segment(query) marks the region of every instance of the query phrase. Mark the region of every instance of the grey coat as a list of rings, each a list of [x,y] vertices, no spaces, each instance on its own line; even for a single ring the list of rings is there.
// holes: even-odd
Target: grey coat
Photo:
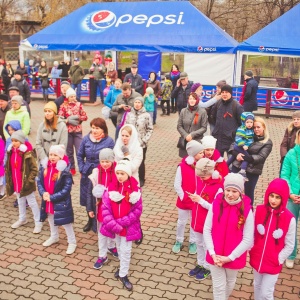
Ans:
[[[197,141],[200,142],[203,137],[203,136],[207,129],[207,115],[206,110],[197,106],[196,110],[192,111],[188,108],[185,108],[181,110],[180,115],[178,120],[177,129],[180,134],[184,139],[190,134],[191,134],[192,138]],[[181,151],[179,151],[179,157],[183,157],[187,155],[185,150]],[[194,121],[196,113],[198,113],[199,114],[197,123],[195,124],[194,125]]]
[[[112,107],[112,111],[116,112],[118,113],[117,120],[117,125],[119,125],[126,110],[119,108],[119,105],[124,104],[133,107],[134,101],[136,97],[142,97],[141,94],[138,93],[134,91],[132,91],[130,96],[127,98],[124,97],[123,94],[118,95],[115,102]]]
[[[44,122],[42,122],[39,126],[37,133],[36,140],[36,149],[38,160],[40,161],[49,155],[49,151],[51,146],[54,145],[63,144],[67,149],[68,137],[68,131],[65,123],[59,117],[57,124],[57,129],[54,131],[47,129]]]
[[[125,124],[132,124],[137,129],[138,133],[138,137],[140,144],[142,148],[146,148],[147,144],[150,139],[153,132],[153,126],[152,119],[150,115],[143,106],[141,109],[137,111],[133,108],[132,108],[130,113],[127,116]]]

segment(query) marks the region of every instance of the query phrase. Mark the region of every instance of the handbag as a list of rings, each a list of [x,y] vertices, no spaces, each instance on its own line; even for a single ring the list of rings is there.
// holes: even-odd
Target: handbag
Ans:
[[[177,145],[177,148],[184,150],[186,149],[186,146],[187,142],[183,137],[179,137]]]

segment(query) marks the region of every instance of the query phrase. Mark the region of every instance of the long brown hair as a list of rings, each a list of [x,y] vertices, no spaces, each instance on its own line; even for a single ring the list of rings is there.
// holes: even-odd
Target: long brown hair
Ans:
[[[54,115],[52,119],[50,120],[46,119],[46,116],[44,119],[44,123],[47,130],[57,130],[57,126],[58,120],[59,117],[54,113]]]

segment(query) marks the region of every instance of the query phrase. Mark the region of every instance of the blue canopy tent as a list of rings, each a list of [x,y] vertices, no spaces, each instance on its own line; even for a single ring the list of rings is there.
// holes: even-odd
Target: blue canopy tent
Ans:
[[[237,85],[241,74],[242,64],[242,59],[243,55],[252,55],[279,56],[300,57],[300,28],[299,24],[300,8],[300,3],[262,29],[246,40],[238,45],[237,50],[237,65],[235,77]]]
[[[73,12],[37,33],[22,41],[20,45],[20,56],[22,60],[22,51],[35,50],[59,50],[74,51],[87,50],[91,51],[102,50],[125,51],[168,52],[193,53],[201,54],[203,60],[203,55],[221,54],[231,55],[226,57],[229,62],[224,67],[224,62],[218,65],[223,59],[218,58],[210,68],[212,74],[225,68],[228,78],[228,70],[230,69],[229,77],[232,81],[233,67],[228,66],[233,64],[235,50],[238,43],[229,35],[187,1],[149,1],[145,2],[127,2],[89,3]],[[203,65],[196,64],[199,73]],[[199,58],[194,60],[199,62]]]

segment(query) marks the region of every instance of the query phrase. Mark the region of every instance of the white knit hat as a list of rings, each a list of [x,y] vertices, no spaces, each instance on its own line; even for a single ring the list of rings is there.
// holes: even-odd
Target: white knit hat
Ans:
[[[204,150],[203,145],[200,143],[194,140],[191,140],[191,141],[187,143],[186,148],[186,152],[187,150],[188,155],[193,157],[200,152]]]
[[[224,189],[231,188],[238,190],[241,194],[244,192],[244,182],[245,182],[244,178],[241,174],[235,173],[230,173],[225,177],[224,184]]]
[[[54,154],[55,154],[61,158],[62,159],[64,157],[65,153],[65,146],[62,144],[58,145],[53,145],[50,147],[49,154],[53,153]]]
[[[117,164],[115,168],[115,172],[119,171],[123,171],[129,175],[127,176],[132,176],[131,164],[129,160],[123,159],[124,160],[120,160]]]
[[[69,88],[66,93],[66,98],[68,98],[73,95],[77,96],[76,95],[76,93],[74,89],[70,88]]]
[[[217,139],[212,136],[204,136],[201,141],[204,148],[205,149],[215,149],[216,145],[216,143]]]
[[[16,95],[12,97],[11,100],[11,101],[15,101],[21,106],[23,103],[23,97],[20,95]]]
[[[26,137],[23,131],[21,130],[16,130],[18,131],[14,131],[11,136],[11,139],[14,139],[18,141],[23,144],[25,143],[26,139]]]

